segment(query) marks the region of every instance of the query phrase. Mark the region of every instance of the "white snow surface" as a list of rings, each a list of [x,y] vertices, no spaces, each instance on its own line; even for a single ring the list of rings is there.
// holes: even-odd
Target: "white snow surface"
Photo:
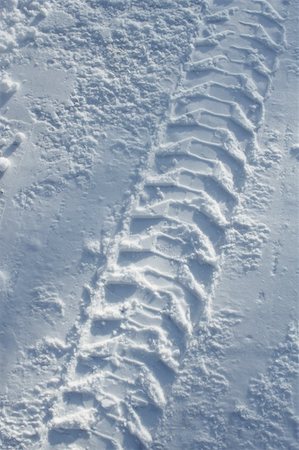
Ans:
[[[0,0],[0,448],[4,450],[296,450],[298,446],[298,284],[299,228],[298,43],[299,3],[294,0]]]

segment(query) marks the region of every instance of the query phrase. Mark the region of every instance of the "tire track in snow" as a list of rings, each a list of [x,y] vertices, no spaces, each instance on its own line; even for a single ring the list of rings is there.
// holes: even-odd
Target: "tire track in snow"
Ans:
[[[79,448],[87,448],[87,442],[97,442],[96,448],[150,448],[156,423],[166,405],[168,393],[179,369],[189,338],[199,320],[208,319],[210,311],[210,301],[221,264],[222,248],[226,241],[226,230],[235,226],[233,212],[243,188],[247,172],[254,169],[255,155],[258,151],[257,132],[264,119],[264,105],[277,64],[277,58],[284,45],[283,19],[266,0],[236,1],[236,6],[207,8],[203,20],[203,34],[193,42],[190,60],[184,68],[184,74],[173,96],[168,120],[153,147],[143,179],[132,198],[122,231],[116,237],[107,254],[107,262],[100,276],[87,310],[87,320],[82,324],[77,348],[70,362],[58,400],[53,409],[53,416],[47,427],[48,434],[44,446],[61,445],[65,448],[70,442],[77,441]]]

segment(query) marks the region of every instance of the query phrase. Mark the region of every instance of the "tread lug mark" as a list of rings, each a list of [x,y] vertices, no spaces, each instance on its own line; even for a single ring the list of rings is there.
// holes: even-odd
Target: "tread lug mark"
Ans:
[[[221,23],[229,21],[231,17],[232,16],[240,9],[237,7],[233,7],[220,11],[220,12],[208,15],[205,16],[205,19],[206,23]]]
[[[106,267],[102,270],[91,303],[87,307],[87,321],[81,324],[81,333],[74,356],[69,365],[61,393],[53,411],[53,418],[49,424],[48,441],[55,440],[51,433],[61,434],[60,442],[69,443],[63,436],[63,431],[72,430],[79,439],[97,438],[101,444],[117,449],[149,448],[155,427],[153,419],[163,413],[171,383],[175,378],[189,341],[198,320],[209,317],[211,296],[222,261],[222,248],[226,241],[226,232],[234,226],[233,207],[238,203],[246,175],[252,171],[258,149],[257,132],[264,119],[264,105],[277,64],[278,55],[284,48],[284,18],[265,0],[249,0],[236,3],[226,9],[207,10],[203,20],[203,33],[194,40],[192,52],[176,91],[172,96],[169,115],[158,141],[150,153],[148,165],[132,199],[123,230],[117,234],[108,251]]]
[[[212,103],[216,103],[217,112],[221,108],[230,113],[231,108],[239,109],[241,115],[246,115],[247,110],[252,110],[254,106],[260,107],[263,112],[263,100],[253,85],[251,88],[246,85],[245,86],[239,85],[226,85],[222,83],[208,82],[189,89],[184,92],[177,94],[174,98],[177,105],[181,104],[184,106],[194,101],[203,102],[207,99]],[[229,97],[237,98],[241,95],[247,98],[247,102],[242,101],[240,105],[234,100],[229,100],[216,96],[217,88],[220,93],[222,89],[229,94]],[[255,125],[258,126],[262,118],[261,116]],[[249,100],[252,102],[249,109],[248,104]]]
[[[265,48],[275,53],[279,53],[283,50],[281,44],[276,43],[269,35],[265,29],[262,25],[251,22],[244,21],[240,21],[241,24],[246,26],[253,31],[254,34],[250,34],[246,33],[241,34],[241,37],[252,40],[256,40],[257,42],[262,44]]]
[[[212,34],[209,37],[197,39],[194,43],[194,47],[199,49],[207,47],[216,47],[220,44],[222,40],[225,40],[228,36],[235,35],[235,32],[231,30],[226,30],[221,32]]]

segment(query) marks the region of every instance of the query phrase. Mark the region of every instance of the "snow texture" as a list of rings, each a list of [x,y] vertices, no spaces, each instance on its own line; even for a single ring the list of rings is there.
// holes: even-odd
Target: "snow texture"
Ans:
[[[295,0],[1,0],[0,9],[0,364],[1,371],[0,448],[6,450],[112,450],[241,450],[293,450],[297,449],[298,345],[298,103],[298,46],[296,39],[299,6]]]

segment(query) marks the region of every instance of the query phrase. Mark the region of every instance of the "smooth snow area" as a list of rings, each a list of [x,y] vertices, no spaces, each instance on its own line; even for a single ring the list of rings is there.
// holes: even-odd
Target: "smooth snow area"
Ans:
[[[298,288],[299,224],[298,45],[299,4],[294,0],[0,0],[0,448],[22,450],[139,450],[294,450],[298,448]]]

